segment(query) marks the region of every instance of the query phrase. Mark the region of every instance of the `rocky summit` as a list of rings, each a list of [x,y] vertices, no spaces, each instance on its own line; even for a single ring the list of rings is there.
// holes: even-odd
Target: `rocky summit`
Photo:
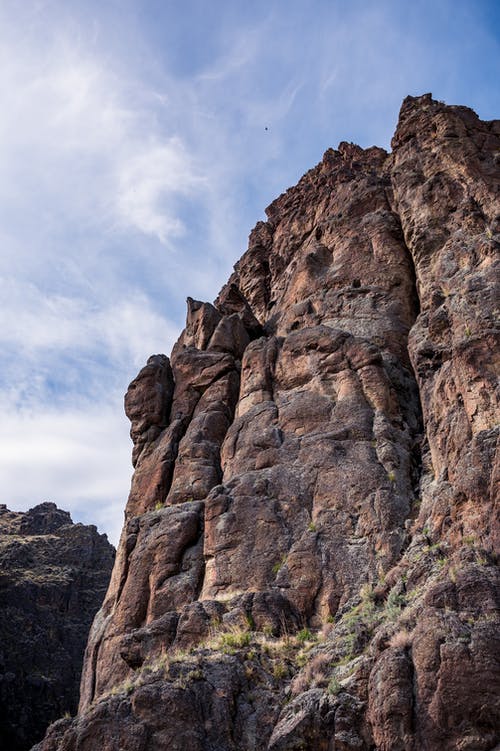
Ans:
[[[79,714],[54,724],[37,751],[452,751],[489,751],[499,744],[499,579],[495,553],[499,542],[498,436],[500,185],[500,121],[483,122],[468,107],[448,106],[426,95],[404,100],[390,153],[343,142],[274,202],[250,235],[249,245],[214,304],[188,299],[187,324],[169,357],[154,354],[128,389],[124,406],[132,424],[134,476],[110,588],[92,627],[84,663]]]
[[[114,549],[103,535],[99,535],[95,527],[72,523],[70,515],[52,503],[43,503],[26,512],[10,512],[5,505],[0,505],[0,750],[5,751],[25,751],[42,738],[49,723],[67,713],[75,712],[78,702],[81,663],[92,619],[102,603],[109,580],[114,558]]]

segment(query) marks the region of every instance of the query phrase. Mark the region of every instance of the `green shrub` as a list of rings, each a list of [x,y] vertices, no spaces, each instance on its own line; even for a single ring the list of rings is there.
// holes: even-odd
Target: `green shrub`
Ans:
[[[220,638],[220,642],[222,647],[237,648],[241,648],[249,645],[251,640],[251,633],[248,631],[243,631],[237,630],[221,634]]]
[[[286,554],[282,555],[281,559],[275,563],[272,569],[274,575],[275,575],[279,572],[282,567],[286,562],[287,558]]]
[[[336,676],[332,676],[328,684],[327,691],[330,695],[335,695],[339,694],[342,689],[342,687]]]
[[[245,619],[248,631],[254,631],[255,629],[255,622],[251,613],[245,615]]]
[[[298,632],[296,636],[298,642],[303,644],[304,643],[308,641],[312,641],[314,638],[311,632],[308,628],[304,628]]]
[[[387,599],[385,610],[386,614],[388,618],[393,619],[397,617],[400,613],[402,608],[406,605],[406,599],[403,593],[396,593],[393,589],[390,593]]]
[[[279,680],[287,677],[289,673],[288,668],[285,663],[280,662],[276,662],[273,667],[273,675],[275,679]]]

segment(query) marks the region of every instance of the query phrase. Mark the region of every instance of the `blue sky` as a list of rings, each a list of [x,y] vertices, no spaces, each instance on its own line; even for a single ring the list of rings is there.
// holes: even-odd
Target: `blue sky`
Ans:
[[[248,233],[272,200],[318,161],[325,150],[343,140],[388,148],[403,97],[429,92],[451,104],[468,104],[485,120],[500,116],[500,3],[475,0],[392,1],[220,0],[85,0],[0,0],[0,288],[2,295],[0,327],[0,471],[1,501],[18,510],[48,499],[71,511],[75,521],[94,522],[117,542],[131,475],[129,429],[121,404],[127,385],[151,353],[169,352],[184,322],[185,296],[212,300],[246,246]]]

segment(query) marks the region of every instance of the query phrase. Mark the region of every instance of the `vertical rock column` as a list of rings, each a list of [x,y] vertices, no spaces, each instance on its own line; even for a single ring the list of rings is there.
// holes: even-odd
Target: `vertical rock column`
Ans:
[[[422,312],[410,334],[409,350],[419,384],[433,475],[422,513],[429,521],[435,534],[457,545],[465,537],[473,536],[487,547],[498,549],[500,528],[494,524],[493,503],[500,496],[499,473],[491,470],[495,463],[498,434],[499,402],[498,374],[500,370],[499,347],[500,251],[500,125],[498,121],[482,122],[473,111],[465,107],[448,107],[428,96],[405,99],[393,141],[392,180],[395,207],[399,214],[406,240],[414,260]]]
[[[183,608],[196,600],[202,587],[205,564],[203,552],[204,508],[201,501],[221,479],[220,448],[233,417],[239,389],[240,358],[250,338],[239,313],[224,315],[208,303],[201,303],[188,298],[187,326],[175,346],[170,360],[163,355],[155,355],[131,384],[125,398],[125,407],[132,424],[134,474],[126,512],[126,521],[119,547],[111,584],[101,611],[95,620],[89,640],[82,679],[81,707],[85,708],[95,698],[133,673],[144,661],[168,648],[176,638],[178,620]]]
[[[482,122],[469,108],[445,106],[428,95],[404,100],[393,144],[391,177],[395,206],[414,260],[421,310],[409,337],[409,350],[420,389],[426,439],[421,486],[422,502],[411,545],[391,581],[403,576],[413,604],[400,637],[376,661],[370,676],[368,696],[370,728],[378,748],[384,751],[395,749],[486,750],[497,746],[498,719],[495,709],[499,690],[497,661],[500,580],[495,560],[499,539],[498,508],[499,489],[498,434],[500,418],[498,380],[500,370],[498,301],[499,297],[500,121]]]

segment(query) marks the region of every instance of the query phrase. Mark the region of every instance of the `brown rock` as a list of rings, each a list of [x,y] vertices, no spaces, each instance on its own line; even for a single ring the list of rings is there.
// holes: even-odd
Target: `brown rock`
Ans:
[[[139,456],[146,445],[155,441],[162,431],[168,424],[174,386],[172,373],[168,358],[163,355],[155,355],[150,357],[147,364],[130,385],[125,398],[125,412],[131,423],[130,435],[134,444],[132,459],[133,465],[136,466]]]
[[[500,471],[493,468],[498,435],[498,186],[499,122],[484,123],[468,108],[447,106],[427,96],[405,99],[391,153],[342,143],[267,209],[267,221],[256,224],[248,247],[214,305],[189,300],[186,327],[171,355],[172,381],[165,361],[156,362],[139,381],[139,396],[128,396],[137,463],[116,565],[108,596],[91,632],[85,665],[79,718],[69,726],[54,726],[41,750],[83,751],[97,736],[105,749],[324,749],[329,751],[493,749],[499,741],[495,663],[498,610],[495,546],[500,528],[495,512]],[[311,631],[322,635],[314,645]]]

